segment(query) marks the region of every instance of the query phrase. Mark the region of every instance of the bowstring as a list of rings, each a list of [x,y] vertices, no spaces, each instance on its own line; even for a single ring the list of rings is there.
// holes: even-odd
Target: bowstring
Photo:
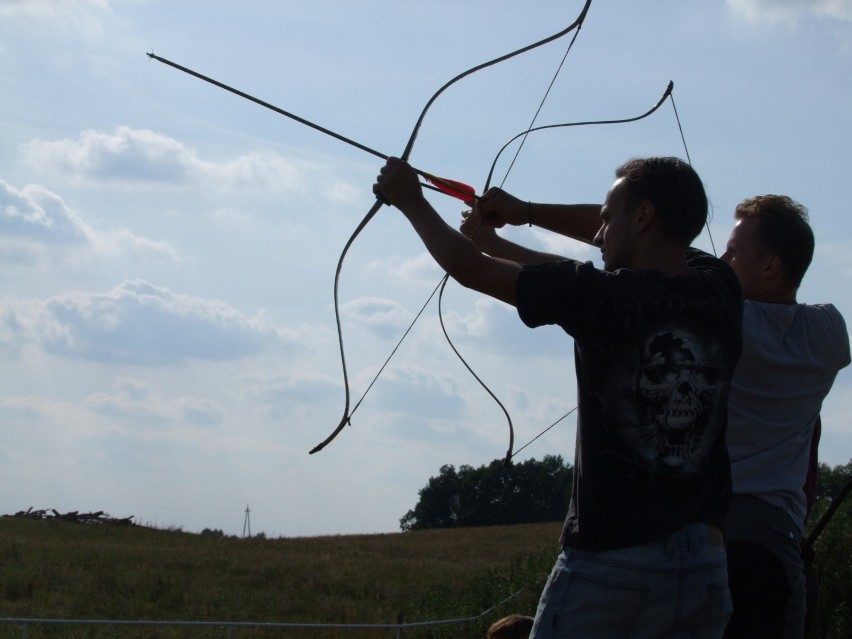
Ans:
[[[396,344],[375,375],[353,408],[349,413],[350,418],[357,410],[369,392],[400,347],[435,295],[442,286],[444,279],[441,280],[432,291]]]
[[[673,92],[670,97],[680,136],[689,165],[692,166],[691,158],[686,141],[682,125],[675,102]],[[709,216],[705,221],[705,226],[714,256],[718,257],[718,256],[711,230],[709,224]]]
[[[582,24],[582,22],[575,32],[540,102],[535,112],[524,136],[517,148],[515,153],[506,171],[500,184],[500,189],[504,185],[525,143],[531,129],[533,129],[540,113],[549,95],[579,34]],[[483,190],[483,194],[490,185],[490,175]]]

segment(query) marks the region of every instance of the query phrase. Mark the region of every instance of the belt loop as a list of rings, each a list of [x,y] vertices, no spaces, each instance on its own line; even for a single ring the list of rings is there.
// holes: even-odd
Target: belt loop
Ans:
[[[676,532],[669,535],[666,539],[666,552],[667,556],[672,556],[676,554],[679,544],[679,538],[678,540],[679,533]]]
[[[700,541],[699,537],[697,533],[697,526],[694,524],[688,524],[685,528],[686,532],[688,536],[689,544],[689,549],[690,553],[695,553],[699,550],[700,546]]]

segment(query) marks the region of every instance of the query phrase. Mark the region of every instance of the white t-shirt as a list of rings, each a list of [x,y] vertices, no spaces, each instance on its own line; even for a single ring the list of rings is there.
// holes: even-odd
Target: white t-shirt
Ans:
[[[749,494],[763,499],[788,513],[801,530],[804,523],[806,503],[803,487],[808,468],[811,440],[816,419],[839,370],[850,363],[849,339],[843,318],[833,305],[777,304],[745,300],[743,320],[743,350],[731,387],[727,441],[730,456],[734,494]]]

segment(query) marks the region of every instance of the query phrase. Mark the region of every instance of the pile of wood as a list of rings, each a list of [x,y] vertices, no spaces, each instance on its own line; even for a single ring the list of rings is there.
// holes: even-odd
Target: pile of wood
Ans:
[[[78,511],[69,512],[63,514],[54,509],[35,510],[31,507],[24,511],[19,511],[12,516],[22,518],[44,520],[59,520],[90,524],[133,525],[133,516],[122,518],[115,518],[101,511],[86,513],[81,513]]]

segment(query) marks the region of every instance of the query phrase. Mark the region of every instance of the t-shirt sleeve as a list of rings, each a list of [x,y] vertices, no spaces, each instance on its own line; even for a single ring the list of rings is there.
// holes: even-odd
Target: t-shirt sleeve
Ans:
[[[821,304],[811,307],[819,311],[818,318],[824,331],[829,352],[826,354],[830,357],[834,356],[838,357],[837,364],[838,370],[850,364],[850,347],[846,324],[842,315],[833,304]]]
[[[580,262],[572,260],[526,266],[520,271],[516,292],[516,305],[520,319],[531,328],[554,324],[561,326],[571,334],[576,327],[574,323],[577,316],[572,310],[583,304],[587,292],[595,280],[605,275],[589,262]]]

